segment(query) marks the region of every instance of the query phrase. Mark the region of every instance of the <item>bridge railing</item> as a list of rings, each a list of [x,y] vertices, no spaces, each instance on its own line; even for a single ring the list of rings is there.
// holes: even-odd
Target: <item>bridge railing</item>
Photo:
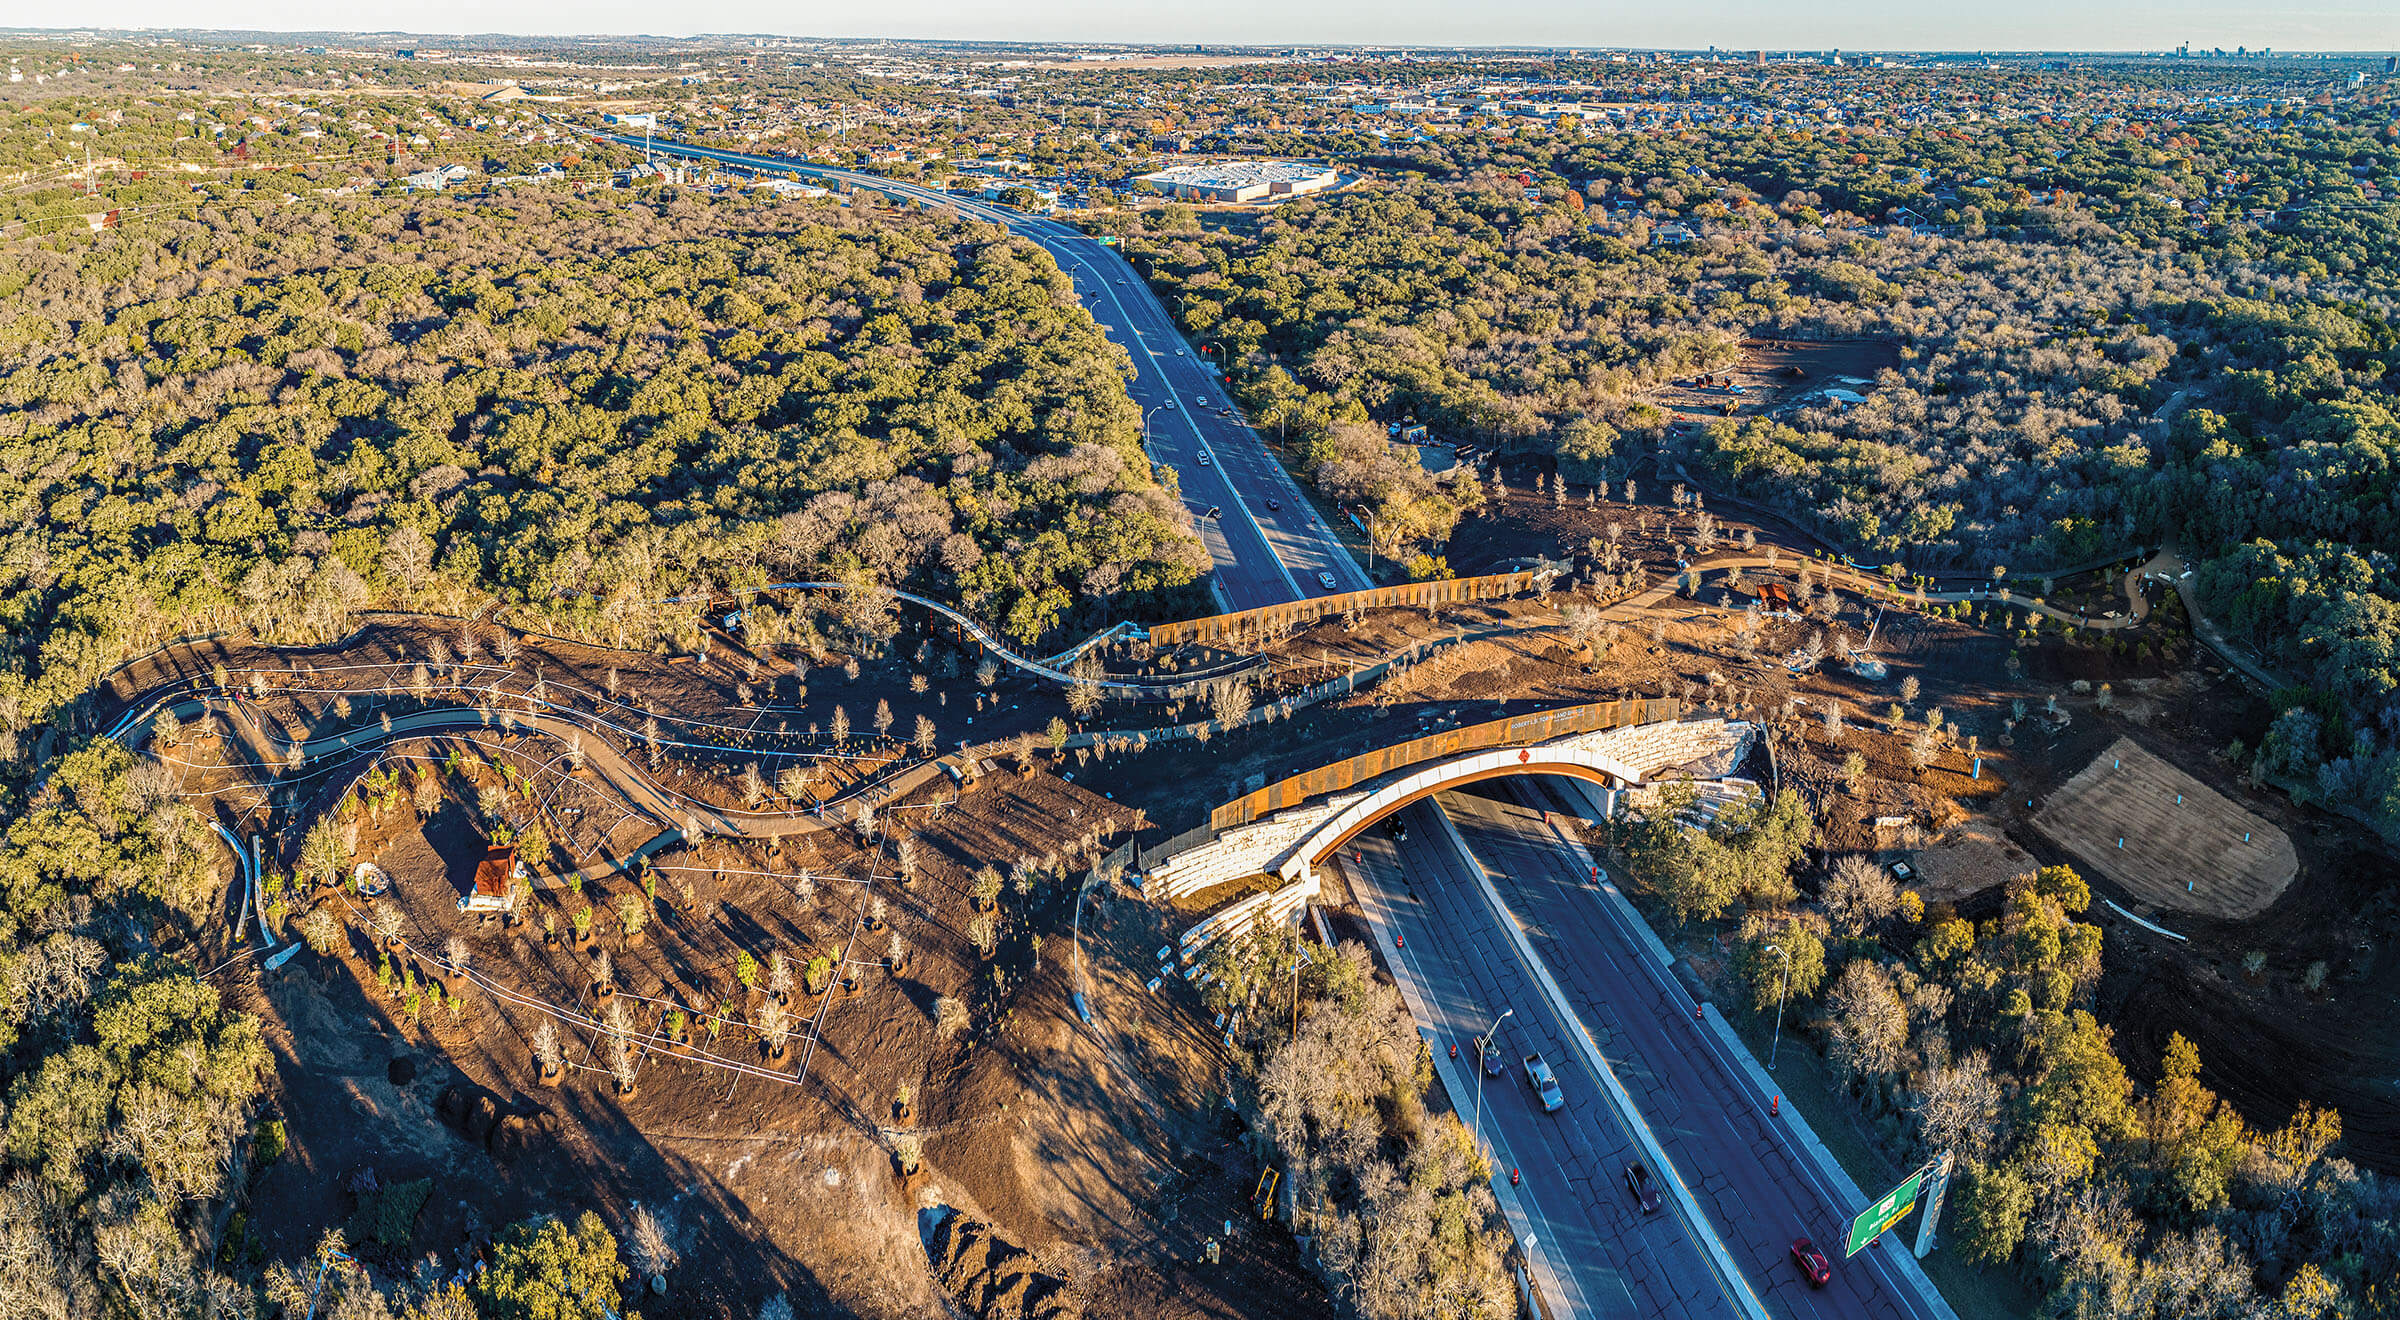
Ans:
[[[1545,584],[1547,575],[1536,569],[1503,574],[1419,582],[1313,597],[1249,610],[1157,625],[1148,629],[1152,645],[1204,644],[1266,632],[1270,633],[1353,610],[1432,606],[1494,599],[1520,594]]]
[[[1449,730],[1367,752],[1281,780],[1214,809],[1208,826],[1213,831],[1222,831],[1325,794],[1340,791],[1406,766],[1488,748],[1538,743],[1573,734],[1680,719],[1684,706],[1679,700],[1661,698],[1601,702],[1537,712]]]
[[[1187,850],[1213,841],[1217,833],[1215,826],[1205,822],[1171,838],[1142,850],[1139,856],[1139,866],[1145,873],[1168,858]]]

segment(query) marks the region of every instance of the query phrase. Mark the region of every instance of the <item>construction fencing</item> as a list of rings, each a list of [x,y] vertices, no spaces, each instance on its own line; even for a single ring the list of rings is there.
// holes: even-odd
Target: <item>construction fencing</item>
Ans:
[[[1149,628],[1149,639],[1154,646],[1215,643],[1228,639],[1273,634],[1329,616],[1374,609],[1436,606],[1504,598],[1546,586],[1553,574],[1548,570],[1526,570],[1504,574],[1428,581],[1309,598],[1250,610],[1158,625]]]
[[[1665,698],[1601,702],[1526,714],[1445,731],[1372,751],[1289,777],[1214,809],[1208,828],[1222,831],[1322,795],[1337,792],[1410,765],[1494,747],[1528,745],[1574,734],[1681,719],[1683,703]]]

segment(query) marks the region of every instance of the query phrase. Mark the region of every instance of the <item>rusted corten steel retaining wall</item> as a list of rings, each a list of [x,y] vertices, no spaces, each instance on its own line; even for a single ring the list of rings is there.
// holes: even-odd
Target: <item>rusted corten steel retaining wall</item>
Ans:
[[[1209,828],[1219,831],[1249,822],[1270,813],[1328,793],[1340,791],[1404,766],[1498,746],[1529,745],[1571,735],[1634,725],[1674,721],[1682,717],[1683,703],[1673,699],[1634,699],[1560,708],[1462,727],[1372,751],[1287,778],[1214,809]]]
[[[1500,598],[1532,590],[1541,575],[1536,569],[1504,574],[1420,582],[1314,597],[1256,609],[1158,625],[1149,629],[1149,639],[1154,646],[1209,643],[1266,630],[1274,631],[1353,610],[1430,606]]]

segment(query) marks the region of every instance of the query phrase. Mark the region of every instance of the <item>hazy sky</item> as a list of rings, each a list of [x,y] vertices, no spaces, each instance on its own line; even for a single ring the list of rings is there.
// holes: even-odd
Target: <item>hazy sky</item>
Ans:
[[[1607,45],[1649,47],[2076,50],[2164,49],[2179,44],[2295,50],[2400,50],[2400,0],[2260,0],[2252,4],[2173,3],[2168,0],[2010,0],[1973,4],[1920,0],[1444,0],[886,0],[835,4],[773,0],[683,0],[667,4],[614,0],[81,0],[71,7],[73,21],[97,26],[534,33],[772,33],[799,36],[876,36],[1053,41]]]

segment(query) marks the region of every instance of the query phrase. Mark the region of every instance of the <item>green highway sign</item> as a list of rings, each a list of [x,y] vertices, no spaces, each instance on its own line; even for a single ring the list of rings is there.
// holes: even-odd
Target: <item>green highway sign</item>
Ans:
[[[1921,1168],[1854,1218],[1849,1231],[1844,1257],[1853,1256],[1906,1215],[1914,1207],[1927,1170]]]

